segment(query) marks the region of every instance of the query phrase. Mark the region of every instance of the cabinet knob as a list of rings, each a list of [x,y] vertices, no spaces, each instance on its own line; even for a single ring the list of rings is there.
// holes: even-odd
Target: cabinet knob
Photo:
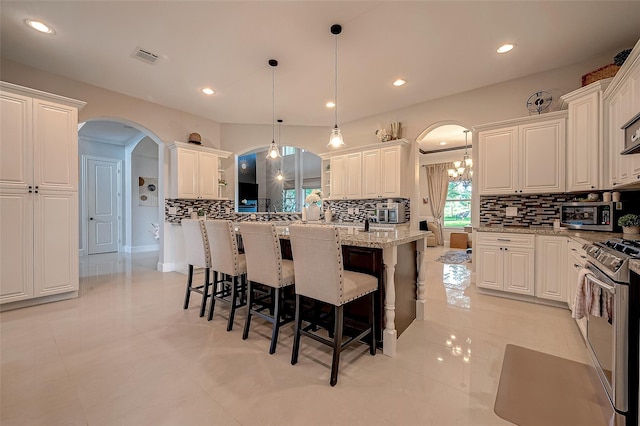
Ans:
[[[505,247],[504,250],[507,251],[508,251],[508,248]]]
[[[591,188],[592,189],[594,189],[596,187],[592,185]]]
[[[90,217],[89,220],[91,220],[91,221],[95,219],[92,217]]]

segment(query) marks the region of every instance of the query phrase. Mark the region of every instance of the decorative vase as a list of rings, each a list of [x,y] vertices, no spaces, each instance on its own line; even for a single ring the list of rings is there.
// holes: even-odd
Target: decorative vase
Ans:
[[[307,208],[307,212],[306,216],[308,221],[318,221],[320,217],[320,210],[319,206],[315,203],[311,203]]]
[[[640,226],[623,226],[623,234],[626,235],[636,235],[640,234]]]
[[[328,207],[325,211],[325,221],[328,222],[332,222],[332,212]]]

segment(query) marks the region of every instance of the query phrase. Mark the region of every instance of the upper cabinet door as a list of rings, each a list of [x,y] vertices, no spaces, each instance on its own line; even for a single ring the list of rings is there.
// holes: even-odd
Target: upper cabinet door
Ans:
[[[361,152],[346,154],[346,197],[352,199],[360,198],[362,193],[362,154]]]
[[[192,199],[196,199],[199,197],[198,158],[198,152],[193,150],[183,149],[177,149],[177,198]]]
[[[600,154],[601,148],[601,120],[600,115],[601,111],[600,104],[601,92],[594,92],[570,103],[568,109],[567,152],[567,191],[587,191],[600,189],[599,176],[599,163],[602,158]]]
[[[219,198],[218,183],[218,157],[216,154],[204,152],[200,152],[198,158],[199,191],[200,198],[205,199],[215,199]]]
[[[32,160],[33,154],[32,131],[32,99],[21,95],[0,91],[0,109],[2,122],[0,128],[0,188],[7,189],[27,189],[28,185],[33,185],[33,164]]]
[[[480,163],[479,171],[474,175],[479,177],[479,191],[480,195],[488,195],[516,193],[518,189],[517,174],[517,163],[518,159],[517,150],[518,126],[513,126],[500,129],[479,132],[479,155]]]
[[[34,184],[42,190],[54,190],[77,191],[78,183],[78,115],[76,108],[34,98],[33,103],[34,177]]]
[[[362,162],[363,168],[362,173],[363,177],[362,188],[362,198],[375,198],[381,195],[380,187],[381,185],[381,177],[384,176],[384,171],[381,172],[381,159],[380,154],[381,150],[378,149],[370,150],[362,152]]]
[[[522,193],[551,193],[564,192],[565,188],[565,143],[566,137],[565,118],[540,122],[523,124],[519,126],[520,185]]]
[[[402,146],[394,146],[396,147],[383,148],[380,150],[382,174],[381,191],[381,195],[383,198],[392,197],[402,197],[401,187],[402,181],[401,170]],[[410,170],[405,170],[405,173],[410,173]]]
[[[346,160],[345,156],[336,156],[330,158],[330,191],[332,199],[340,199],[344,198],[346,194],[345,181],[346,181],[345,174],[346,164]]]

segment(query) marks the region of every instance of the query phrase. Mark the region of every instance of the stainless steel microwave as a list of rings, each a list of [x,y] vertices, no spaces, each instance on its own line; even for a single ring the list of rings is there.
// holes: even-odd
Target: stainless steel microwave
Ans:
[[[614,202],[573,202],[561,204],[560,211],[560,221],[562,226],[572,229],[613,232],[614,228]]]

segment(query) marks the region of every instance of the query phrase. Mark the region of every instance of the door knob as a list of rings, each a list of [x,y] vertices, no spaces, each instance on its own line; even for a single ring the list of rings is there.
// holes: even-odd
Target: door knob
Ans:
[[[89,220],[94,220],[94,218],[92,217],[90,217]]]

